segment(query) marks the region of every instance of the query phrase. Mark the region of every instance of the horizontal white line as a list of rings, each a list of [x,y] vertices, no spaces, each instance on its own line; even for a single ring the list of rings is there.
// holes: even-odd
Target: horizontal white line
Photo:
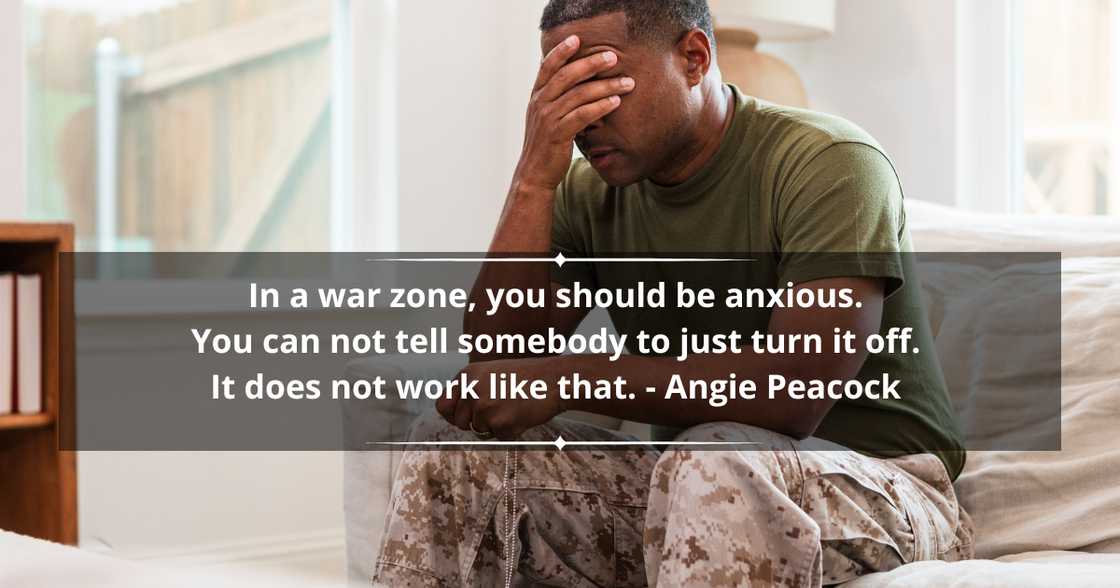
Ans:
[[[710,263],[743,262],[756,262],[756,259],[744,258],[641,258],[637,257],[627,258],[564,258],[560,260],[551,257],[537,258],[368,258],[366,262],[436,262],[459,263],[513,263],[534,262],[557,263],[652,263],[656,262],[679,263],[697,262]]]
[[[569,441],[565,440],[561,443],[554,441],[436,441],[366,442],[367,445],[400,446],[540,446],[679,446],[723,446],[758,445],[758,442],[730,442],[678,441],[657,442],[649,441]]]

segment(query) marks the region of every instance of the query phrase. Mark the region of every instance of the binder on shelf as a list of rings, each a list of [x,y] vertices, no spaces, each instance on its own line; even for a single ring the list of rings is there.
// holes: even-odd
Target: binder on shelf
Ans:
[[[42,332],[41,275],[20,275],[16,277],[15,325],[16,387],[17,410],[21,414],[37,414],[43,412],[42,389]]]
[[[0,273],[0,416],[12,414],[15,406],[15,342],[14,338],[15,308],[15,276],[10,273]]]

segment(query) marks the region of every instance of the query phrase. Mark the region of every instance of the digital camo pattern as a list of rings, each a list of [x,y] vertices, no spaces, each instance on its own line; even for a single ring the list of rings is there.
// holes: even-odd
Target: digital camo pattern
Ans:
[[[958,504],[941,461],[929,454],[889,460],[869,458],[817,439],[801,442],[757,428],[721,423],[692,428],[678,439],[690,441],[741,441],[758,443],[753,450],[729,452],[666,451],[654,468],[644,536],[647,579],[651,586],[816,586],[842,583],[871,572],[889,570],[912,561],[932,559],[957,560],[972,556],[972,523]]]
[[[833,584],[921,559],[959,560],[972,556],[972,523],[959,505],[940,460],[926,454],[886,460],[865,457],[820,440],[799,441],[752,427],[721,422],[690,429],[680,441],[741,441],[759,444],[744,451],[702,451],[671,448],[662,454],[651,448],[538,450],[520,450],[515,586],[784,586],[795,587]],[[399,468],[373,584],[377,586],[402,587],[500,586],[504,584],[503,497],[504,451],[407,451]],[[526,440],[619,440],[618,433],[560,419],[526,433]],[[421,419],[412,440],[475,440],[434,415]]]

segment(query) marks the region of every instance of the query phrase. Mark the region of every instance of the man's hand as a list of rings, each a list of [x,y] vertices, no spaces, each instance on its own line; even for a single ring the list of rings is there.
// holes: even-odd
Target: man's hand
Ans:
[[[571,163],[574,138],[587,126],[613,112],[621,103],[621,96],[634,90],[635,81],[627,76],[589,81],[593,77],[614,67],[619,59],[616,53],[607,50],[570,62],[579,49],[580,41],[578,37],[572,36],[551,50],[542,62],[527,112],[525,140],[521,157],[515,173],[515,185],[537,190],[552,191],[561,183]]]
[[[618,63],[618,56],[608,50],[576,59],[580,45],[579,37],[572,36],[551,50],[541,64],[527,112],[525,144],[489,249],[490,254],[531,254],[548,257],[553,249],[552,232],[556,189],[570,168],[575,137],[589,125],[614,111],[621,102],[620,96],[633,90],[634,80],[626,78],[591,79],[604,75]],[[586,309],[560,310],[548,308],[528,312],[520,310],[500,312],[493,316],[471,313],[464,313],[464,332],[474,334],[527,333],[542,332],[551,326],[566,331],[574,330],[587,313]],[[551,264],[535,263],[519,264],[485,263],[482,267],[471,293],[471,303],[486,304],[486,289],[516,289],[525,291],[552,288]],[[503,357],[474,354],[472,360],[499,359]]]
[[[542,61],[527,111],[525,141],[507,200],[490,246],[490,253],[537,253],[545,255],[551,250],[553,202],[556,189],[570,168],[576,135],[616,110],[621,103],[621,96],[631,92],[636,84],[632,78],[617,76],[598,79],[618,64],[618,54],[606,50],[576,59],[581,41],[573,35],[552,49]],[[565,410],[556,392],[557,375],[555,363],[547,358],[473,363],[465,369],[469,378],[477,380],[480,400],[440,400],[436,408],[448,420],[466,431],[472,428],[479,433],[492,433],[502,440],[516,439],[526,430],[549,421]],[[493,317],[465,314],[464,333],[538,332],[552,326],[564,331],[573,331],[587,313],[586,308],[562,311],[500,313]],[[472,302],[483,301],[486,288],[550,288],[552,268],[547,264],[535,264],[530,267],[487,263],[482,268],[471,295]],[[490,373],[517,374],[519,378],[547,381],[550,391],[546,400],[489,400]]]
[[[539,359],[509,360],[473,363],[462,370],[468,378],[479,382],[476,390],[479,400],[468,400],[456,398],[439,400],[436,404],[437,411],[447,420],[461,429],[482,434],[491,433],[501,440],[516,440],[528,429],[548,422],[566,410],[556,391],[557,376],[550,367],[549,357]],[[516,374],[517,378],[525,381],[542,380],[548,383],[549,389],[546,400],[491,399],[490,374]]]

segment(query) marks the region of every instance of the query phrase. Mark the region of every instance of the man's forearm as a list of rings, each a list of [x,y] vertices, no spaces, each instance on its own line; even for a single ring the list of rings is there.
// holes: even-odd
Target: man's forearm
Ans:
[[[484,263],[470,295],[477,311],[464,315],[464,331],[471,334],[532,333],[546,329],[552,322],[547,308],[514,313],[506,311],[487,316],[484,310],[490,306],[485,291],[510,290],[538,290],[551,294],[551,269],[549,264],[537,262],[519,263]],[[523,186],[516,179],[510,189],[489,250],[490,255],[530,254],[538,256],[547,256],[551,248],[552,210],[555,192]],[[472,357],[473,361],[500,358],[496,357]]]
[[[618,76],[597,78],[618,64],[618,55],[612,51],[599,51],[576,58],[582,42],[577,36],[570,36],[551,49],[542,61],[526,112],[525,140],[509,192],[490,247],[491,255],[528,254],[546,257],[551,250],[553,205],[556,191],[570,167],[575,137],[590,125],[614,112],[621,105],[621,96],[631,92],[636,84],[632,78]],[[534,333],[555,326],[564,329],[574,328],[583,315],[574,313],[554,314],[549,303],[544,309],[497,313],[491,316],[476,312],[464,317],[464,331],[475,334]],[[485,307],[487,290],[506,288],[522,290],[539,290],[551,297],[551,266],[546,263],[503,263],[484,264],[472,294],[476,309]],[[498,357],[472,357],[473,362]]]
[[[555,194],[554,190],[527,186],[515,179],[512,183],[490,245],[489,252],[493,254],[534,254],[547,255],[551,249],[551,233],[553,209]]]

